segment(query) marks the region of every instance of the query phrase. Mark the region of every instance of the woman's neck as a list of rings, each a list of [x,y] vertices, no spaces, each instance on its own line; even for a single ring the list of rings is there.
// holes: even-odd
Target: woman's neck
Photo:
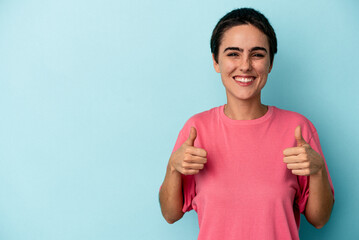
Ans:
[[[259,118],[265,115],[268,110],[268,106],[263,105],[260,100],[259,98],[259,101],[228,101],[228,99],[227,98],[227,103],[224,107],[224,112],[226,116],[234,120],[251,120]]]

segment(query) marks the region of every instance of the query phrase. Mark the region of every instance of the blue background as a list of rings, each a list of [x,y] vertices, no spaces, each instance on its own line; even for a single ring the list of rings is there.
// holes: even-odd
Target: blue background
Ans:
[[[279,48],[267,85],[263,91],[263,103],[299,112],[309,118],[317,128],[336,192],[336,201],[331,219],[323,229],[317,230],[302,219],[300,233],[301,239],[359,239],[358,139],[359,105],[357,90],[359,86],[359,30],[359,5],[357,1],[265,1],[192,1],[136,0],[126,1],[104,0],[42,0],[0,0],[0,239],[62,239],[196,239],[198,232],[197,216],[195,212],[188,213],[178,222],[172,225],[167,224],[161,215],[158,200],[158,189],[164,178],[167,162],[179,131],[187,119],[194,114],[225,103],[225,92],[218,74],[213,70],[209,44],[211,32],[218,20],[227,12],[238,7],[255,7],[267,16],[277,33]]]

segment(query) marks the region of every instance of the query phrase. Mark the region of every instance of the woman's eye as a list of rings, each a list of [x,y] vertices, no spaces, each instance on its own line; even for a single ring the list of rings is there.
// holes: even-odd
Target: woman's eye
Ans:
[[[253,54],[254,57],[259,57],[260,58],[264,57],[264,55],[259,53]]]
[[[226,56],[238,56],[238,54],[236,53],[230,53]]]

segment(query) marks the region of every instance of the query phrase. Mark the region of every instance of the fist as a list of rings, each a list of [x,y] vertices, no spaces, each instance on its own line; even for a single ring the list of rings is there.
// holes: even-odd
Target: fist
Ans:
[[[295,138],[297,142],[297,147],[286,148],[283,152],[284,156],[283,161],[287,164],[287,168],[291,170],[294,175],[308,176],[316,174],[322,169],[324,165],[324,161],[320,154],[313,150],[310,145],[306,142],[302,136],[301,127],[297,126],[295,130]]]
[[[180,148],[171,155],[169,162],[172,170],[175,170],[185,175],[193,175],[199,173],[199,171],[203,169],[207,161],[207,152],[203,149],[194,147],[194,143],[197,136],[196,128],[191,127],[189,136],[187,140],[182,144]]]

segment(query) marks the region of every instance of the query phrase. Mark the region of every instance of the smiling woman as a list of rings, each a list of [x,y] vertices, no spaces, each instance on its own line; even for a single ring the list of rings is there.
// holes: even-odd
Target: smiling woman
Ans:
[[[227,30],[223,35],[222,43],[219,48],[217,59],[213,56],[214,67],[216,71],[221,74],[222,82],[226,89],[228,105],[240,104],[244,101],[255,104],[260,102],[260,94],[262,89],[265,85],[272,66],[269,55],[269,45],[266,35],[252,25],[245,24],[233,27]],[[234,112],[230,113],[230,109],[226,108],[227,114],[230,118]]]
[[[223,17],[212,32],[211,47],[214,68],[220,75],[226,91],[227,103],[223,105],[195,115],[188,120],[180,132],[167,167],[167,172],[160,191],[160,199],[162,214],[169,223],[173,223],[180,219],[184,213],[193,209],[198,213],[200,231],[197,239],[299,239],[298,232],[301,212],[305,215],[308,221],[319,229],[329,220],[334,200],[334,190],[320,145],[316,129],[308,119],[297,113],[262,104],[261,93],[273,66],[274,55],[277,51],[277,42],[275,33],[265,16],[253,9],[244,8],[234,10]]]

